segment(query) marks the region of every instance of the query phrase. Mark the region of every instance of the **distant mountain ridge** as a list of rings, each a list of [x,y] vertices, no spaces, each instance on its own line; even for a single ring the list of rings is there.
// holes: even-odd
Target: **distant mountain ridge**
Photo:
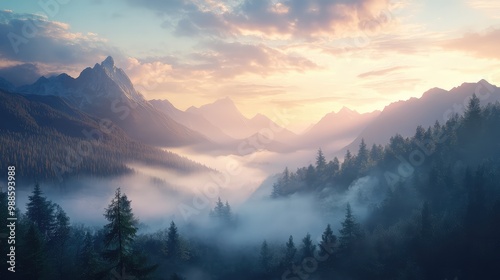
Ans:
[[[193,114],[200,115],[219,128],[226,134],[236,139],[244,139],[255,135],[262,132],[263,129],[268,129],[273,128],[277,131],[274,134],[274,140],[281,142],[289,141],[297,136],[296,134],[273,121],[263,114],[258,114],[250,119],[245,117],[238,109],[232,100],[228,97],[227,97],[205,105],[198,108],[194,107],[190,107],[185,111]]]
[[[366,127],[354,141],[342,149],[342,153],[348,149],[355,152],[363,138],[367,145],[388,143],[391,136],[399,134],[405,137],[413,136],[415,132],[415,128],[420,125],[426,128],[433,125],[437,121],[442,124],[454,113],[462,114],[471,95],[477,93],[481,100],[483,106],[489,103],[494,103],[500,101],[500,88],[496,87],[485,80],[481,80],[475,83],[464,83],[448,91],[440,88],[433,88],[423,93],[422,97],[418,98],[413,98],[403,101],[394,102],[386,106],[380,114],[370,125]]]
[[[380,111],[375,111],[368,113],[361,114],[344,106],[337,112],[332,112],[327,114],[319,121],[302,134],[297,141],[296,145],[303,148],[312,147],[321,147],[326,150],[334,150],[344,146],[354,140],[380,113]]]
[[[172,104],[167,100],[150,100],[149,102],[157,109],[165,114],[170,117],[177,122],[189,128],[202,134],[208,138],[213,141],[221,144],[230,142],[235,139],[225,133],[218,127],[214,125],[201,115],[189,112],[190,111],[183,111],[178,109]]]
[[[122,69],[115,67],[113,57],[108,57],[100,64],[84,69],[76,79],[64,74],[49,78],[42,77],[33,84],[21,87],[17,90],[22,94],[44,95],[55,95],[63,98],[83,111],[100,118],[111,120],[121,128],[132,138],[148,144],[160,146],[182,146],[203,143],[208,141],[204,136],[178,123],[171,118],[155,109],[140,93],[136,91],[128,77]]]
[[[88,115],[58,96],[28,95],[7,92],[0,90],[0,148],[1,168],[5,168],[9,165],[15,164],[19,174],[19,178],[26,180],[40,180],[57,181],[66,178],[82,176],[111,176],[124,174],[131,171],[125,164],[132,162],[140,162],[168,168],[180,172],[208,171],[208,168],[172,153],[164,151],[158,148],[154,148],[133,140],[122,130],[112,123],[102,123],[100,119]]]

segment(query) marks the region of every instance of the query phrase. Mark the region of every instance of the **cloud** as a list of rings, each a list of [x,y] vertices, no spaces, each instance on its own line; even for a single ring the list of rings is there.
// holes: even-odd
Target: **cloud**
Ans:
[[[322,36],[330,37],[346,31],[372,29],[386,23],[391,19],[387,15],[387,10],[391,1],[385,0],[356,0],[352,1],[338,0],[312,0],[308,1],[298,0],[262,0],[256,1],[252,0],[232,1],[192,1],[176,0],[172,1],[134,0],[127,0],[131,5],[145,7],[166,18],[169,23],[163,26],[175,26],[176,34],[190,36],[205,34],[220,36],[232,36],[253,34],[266,37],[273,36],[279,36],[311,39]]]
[[[387,78],[388,79],[370,81],[363,84],[363,87],[372,89],[384,96],[397,95],[401,92],[395,91],[395,84],[400,88],[405,89],[413,89],[417,85],[422,82],[422,79],[415,78],[401,77],[395,76],[397,77]],[[379,101],[380,99],[376,100]]]
[[[498,46],[500,46],[500,29],[492,28],[483,32],[469,33],[464,34],[461,38],[458,38],[446,41],[443,45],[444,48],[454,50],[462,51],[473,55],[477,57],[483,58],[487,58],[500,59],[500,53],[498,50]]]
[[[260,44],[255,45],[236,42],[213,41],[203,44],[204,51],[193,54],[192,57],[198,62],[193,66],[197,69],[205,69],[210,76],[218,78],[230,78],[247,73],[252,73],[262,75],[262,76],[278,72],[282,72],[296,71],[301,72],[307,70],[320,68],[320,67],[310,60],[297,54],[284,52],[279,49]]]
[[[91,33],[84,34],[71,32],[69,25],[60,22],[47,20],[47,17],[33,14],[20,14],[5,10],[0,12],[0,37],[6,39],[0,40],[0,53],[3,60],[7,60],[30,63],[34,63],[68,65],[74,64],[89,65],[110,54],[119,54],[118,50],[109,46],[106,42],[95,34]]]
[[[482,11],[487,15],[497,19],[500,18],[500,2],[497,0],[466,0],[467,4],[473,8]]]
[[[236,42],[229,43],[222,41],[212,40],[214,41],[202,42],[194,51],[183,56],[154,57],[140,60],[133,58],[128,59],[124,68],[131,77],[132,82],[139,88],[149,91],[154,91],[158,88],[175,92],[200,92],[200,89],[209,84],[216,87],[214,81],[226,80],[249,74],[264,76],[280,73],[299,72],[320,68],[315,63],[295,53],[285,51],[260,44],[255,45]],[[277,94],[282,93],[282,89],[276,88],[264,88],[246,87],[237,88],[252,94]],[[228,88],[220,90],[227,93]]]
[[[36,81],[42,74],[40,70],[37,65],[29,63],[21,64],[0,68],[0,77],[4,78],[15,86],[19,86],[23,85],[30,84]]]
[[[400,70],[408,68],[407,66],[396,66],[394,67],[386,68],[384,69],[371,71],[362,73],[358,75],[358,78],[364,78],[376,76],[383,76]]]
[[[245,98],[250,98],[254,99],[262,97],[266,97],[282,95],[287,94],[287,90],[291,87],[270,85],[258,84],[246,84],[242,83],[240,84],[232,84],[223,86],[219,91],[219,96],[228,96],[237,94],[241,96],[245,96]]]

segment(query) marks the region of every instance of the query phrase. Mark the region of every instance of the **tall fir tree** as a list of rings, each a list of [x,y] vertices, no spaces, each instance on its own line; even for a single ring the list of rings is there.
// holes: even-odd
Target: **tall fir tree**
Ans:
[[[314,245],[310,235],[308,232],[307,234],[302,240],[301,257],[304,258],[313,257],[316,249],[316,245]]]
[[[21,255],[21,258],[19,268],[22,271],[19,273],[23,274],[23,279],[30,279],[34,280],[43,279],[43,276],[46,274],[47,270],[46,256],[44,242],[40,232],[35,224],[31,223],[27,232],[24,238],[24,245],[25,247]]]
[[[68,252],[68,243],[70,236],[70,219],[64,211],[59,205],[55,205],[55,212],[54,217],[55,219],[51,236],[49,243],[51,251],[54,253],[56,261],[54,260],[55,265],[57,274],[59,279],[66,279],[69,272],[68,268],[72,265],[68,261],[67,250]]]
[[[44,240],[48,240],[50,234],[54,223],[54,205],[49,201],[46,198],[43,194],[38,183],[37,183],[32,193],[28,198],[26,217],[35,225],[41,234]]]
[[[369,156],[369,152],[365,143],[364,139],[362,139],[360,144],[359,147],[358,153],[356,157],[356,162],[357,168],[361,170],[362,173],[367,167],[368,165]]]
[[[180,238],[177,227],[173,221],[172,221],[168,229],[166,244],[166,252],[167,258],[176,261],[180,259],[181,253],[181,247]]]
[[[131,206],[131,202],[126,195],[121,193],[121,189],[119,188],[115,191],[115,195],[105,212],[104,216],[110,222],[105,225],[105,234],[104,239],[106,247],[107,248],[104,254],[105,258],[110,262],[113,268],[113,273],[124,277],[127,275],[127,271],[131,271],[132,267],[126,267],[132,256],[132,246],[138,229],[137,226],[138,221],[134,216]]]
[[[319,148],[317,153],[316,160],[316,170],[320,173],[324,171],[326,167],[326,160],[323,152],[321,148]]]
[[[264,240],[261,246],[260,255],[260,264],[262,269],[265,273],[269,273],[271,270],[271,265],[272,257],[271,252],[268,245],[267,241]]]
[[[84,238],[82,246],[78,251],[77,260],[79,266],[77,271],[78,271],[77,279],[85,280],[89,279],[99,279],[99,273],[102,269],[102,264],[98,254],[96,251],[94,243],[94,236],[90,232],[86,232]]]
[[[285,253],[283,259],[283,265],[286,266],[290,266],[295,260],[296,255],[297,251],[293,240],[293,236],[290,236],[288,240],[285,245]]]
[[[362,234],[360,226],[356,221],[351,208],[349,202],[346,207],[346,212],[344,221],[341,223],[342,227],[339,231],[340,233],[339,244],[339,248],[342,252],[346,253],[350,253],[358,240],[362,237]]]
[[[320,244],[320,249],[323,256],[326,255],[330,255],[333,253],[335,245],[336,245],[337,237],[334,235],[330,225],[329,223],[326,228],[322,235],[322,238]]]

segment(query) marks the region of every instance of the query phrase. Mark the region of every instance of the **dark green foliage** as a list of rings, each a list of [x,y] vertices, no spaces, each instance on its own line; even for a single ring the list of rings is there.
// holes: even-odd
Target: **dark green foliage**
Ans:
[[[76,258],[79,265],[77,272],[77,279],[98,279],[99,272],[103,270],[103,263],[100,257],[95,248],[94,239],[93,234],[86,232],[82,245],[77,254]]]
[[[368,167],[369,161],[369,152],[365,143],[364,139],[362,139],[360,144],[358,153],[356,157],[356,166],[360,169],[359,172],[363,173],[366,169]]]
[[[219,197],[214,208],[211,212],[210,215],[219,222],[220,222],[224,225],[230,225],[234,222],[233,217],[229,203],[226,201],[225,205]]]
[[[339,243],[339,250],[345,254],[349,254],[353,253],[355,247],[361,238],[362,236],[362,232],[360,226],[356,221],[353,215],[352,210],[350,204],[347,204],[346,209],[345,219],[342,223],[342,228],[338,231],[340,232]]]
[[[0,90],[0,157],[2,161],[0,168],[6,171],[7,165],[15,163],[18,171],[18,177],[28,180],[29,178],[47,181],[59,181],[65,178],[91,175],[96,176],[108,176],[125,174],[131,171],[123,162],[129,161],[137,161],[161,166],[184,172],[208,170],[208,168],[172,153],[148,146],[132,140],[121,130],[112,123],[103,123],[74,108],[58,97],[52,96],[24,96],[13,93],[6,93]],[[0,173],[0,178],[6,175]]]
[[[260,252],[260,257],[259,261],[260,261],[261,268],[265,273],[269,273],[271,270],[271,266],[272,256],[270,250],[266,241],[263,241]]]
[[[338,238],[334,235],[332,230],[330,224],[328,224],[327,227],[324,232],[323,232],[321,241],[319,245],[320,250],[323,256],[333,254],[336,245],[337,239]]]
[[[293,236],[290,236],[288,241],[286,242],[285,247],[285,252],[282,263],[283,266],[286,267],[290,266],[295,260],[296,255],[297,251],[293,240]]]
[[[21,262],[22,264],[20,273],[24,275],[25,279],[32,279],[34,280],[43,279],[47,271],[47,263],[46,256],[43,239],[37,227],[32,223],[29,227],[28,231],[24,237],[25,241],[25,246],[23,251],[22,256]]]
[[[53,203],[49,201],[44,197],[42,192],[38,183],[37,183],[32,193],[28,198],[26,217],[35,225],[37,229],[41,234],[44,239],[48,239],[54,225],[54,207]]]
[[[314,245],[310,235],[309,233],[302,239],[301,254],[301,258],[303,259],[311,257],[313,257],[316,249],[316,245]]]
[[[57,279],[66,279],[68,274],[70,274],[69,267],[70,267],[67,262],[68,258],[68,243],[70,236],[70,222],[69,218],[62,208],[58,205],[55,206],[54,223],[50,239],[48,245],[53,254],[56,258],[51,261],[55,264]]]
[[[178,230],[174,222],[172,221],[168,230],[166,245],[166,252],[167,258],[168,258],[173,261],[180,259],[181,255],[181,244],[178,232]]]
[[[500,104],[492,104],[480,109],[477,98],[472,98],[463,117],[455,116],[445,123],[438,123],[426,129],[418,127],[413,137],[394,136],[386,146],[373,145],[369,151],[363,141],[357,156],[347,152],[342,164],[335,158],[322,167],[326,159],[290,172],[287,167],[278,177],[273,197],[285,199],[292,194],[314,196],[319,205],[325,204],[324,193],[342,198],[352,181],[365,176],[378,179],[373,194],[380,198],[376,204],[360,206],[367,212],[357,210],[362,200],[347,205],[343,222],[326,226],[317,246],[309,234],[302,239],[297,249],[292,236],[275,244],[267,241],[260,244],[239,244],[225,240],[233,234],[240,224],[233,222],[231,227],[224,226],[227,221],[234,221],[234,214],[229,204],[219,199],[210,215],[217,221],[223,221],[216,228],[216,234],[207,234],[192,225],[170,223],[170,227],[154,233],[136,235],[137,227],[128,199],[118,191],[106,213],[110,221],[104,230],[91,231],[72,225],[62,209],[45,198],[37,186],[30,198],[26,218],[21,218],[18,230],[20,279],[57,279],[66,274],[72,279],[111,279],[109,268],[123,264],[125,274],[140,279],[185,279],[180,275],[201,279],[367,279],[382,280],[500,279],[500,185]],[[413,151],[421,151],[426,159],[406,175],[398,172],[402,159],[408,161]],[[304,274],[303,263],[305,259],[317,261],[317,267]],[[4,210],[7,203],[5,193],[0,192],[0,206]],[[385,175],[389,171],[395,179],[393,184]],[[147,263],[159,263],[157,271]],[[332,232],[339,227],[338,239]],[[0,218],[5,219],[5,213],[0,212]],[[327,207],[325,216],[332,214]],[[124,270],[114,269],[117,274]]]
[[[104,254],[105,258],[112,264],[113,269],[122,275],[127,268],[125,267],[132,255],[132,244],[136,236],[137,230],[137,221],[132,212],[130,201],[125,194],[122,194],[119,187],[116,191],[115,196],[106,210],[104,216],[109,222],[105,227],[105,232],[104,241],[107,249]]]
[[[319,149],[317,154],[316,161],[316,170],[318,170],[318,172],[322,172],[325,170],[326,166],[326,160],[324,155],[321,149]]]

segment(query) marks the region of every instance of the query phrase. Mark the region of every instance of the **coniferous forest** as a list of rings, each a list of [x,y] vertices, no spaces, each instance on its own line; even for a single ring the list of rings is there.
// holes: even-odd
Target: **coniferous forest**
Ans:
[[[134,203],[119,188],[103,213],[106,224],[102,227],[74,224],[62,208],[47,198],[39,184],[32,190],[25,211],[18,210],[17,241],[17,279],[187,279],[188,274],[192,279],[394,279],[402,280],[439,279],[500,279],[500,174],[500,103],[480,107],[478,98],[474,96],[470,101],[463,115],[455,115],[447,121],[427,128],[418,126],[413,137],[393,136],[388,144],[369,147],[362,141],[357,152],[346,151],[344,160],[326,158],[321,149],[316,154],[315,163],[292,171],[285,167],[268,196],[271,201],[285,200],[295,196],[312,195],[318,204],[326,205],[325,212],[331,207],[344,208],[344,216],[339,223],[326,223],[320,239],[313,235],[295,236],[279,241],[266,239],[256,244],[229,245],[222,236],[235,230],[244,223],[229,203],[219,198],[213,209],[205,214],[213,227],[220,234],[206,235],[202,232],[196,236],[190,233],[200,230],[196,224],[177,227],[178,221],[171,221],[170,226],[155,232],[140,233],[140,222],[134,214]],[[368,203],[361,194],[355,200],[356,205],[367,204],[368,213],[361,219],[356,207],[348,203],[344,205],[329,205],[325,197],[343,196],[354,183],[368,176],[377,181],[375,190],[382,199],[377,203]],[[6,220],[7,194],[3,191],[0,195],[1,220]],[[4,262],[0,271],[1,279],[10,279]],[[8,249],[8,243],[1,241],[2,252]]]

